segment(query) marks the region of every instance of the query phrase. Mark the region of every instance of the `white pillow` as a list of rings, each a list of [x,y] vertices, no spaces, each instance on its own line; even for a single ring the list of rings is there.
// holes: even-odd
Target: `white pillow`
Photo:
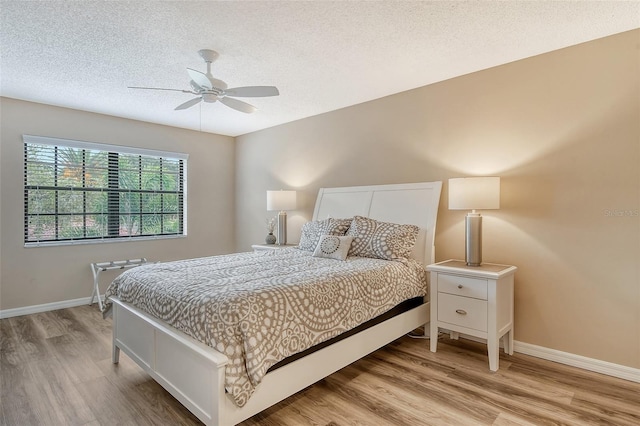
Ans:
[[[326,258],[340,260],[344,261],[346,259],[353,237],[349,236],[322,235],[319,240],[313,254],[314,257]]]

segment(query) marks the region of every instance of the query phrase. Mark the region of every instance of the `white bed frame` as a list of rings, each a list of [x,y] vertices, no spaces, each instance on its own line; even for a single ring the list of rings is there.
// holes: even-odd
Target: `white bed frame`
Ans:
[[[225,393],[224,384],[225,365],[229,362],[226,356],[126,303],[113,298],[113,362],[118,364],[120,349],[131,358],[206,425],[234,425],[256,414],[411,331],[429,322],[429,306],[428,302],[268,373],[244,407],[237,407]],[[413,256],[426,265],[434,262],[434,242],[436,219],[442,182],[423,183],[319,189],[313,219],[323,219],[327,217],[344,218],[360,215],[384,221],[417,225],[422,229]]]

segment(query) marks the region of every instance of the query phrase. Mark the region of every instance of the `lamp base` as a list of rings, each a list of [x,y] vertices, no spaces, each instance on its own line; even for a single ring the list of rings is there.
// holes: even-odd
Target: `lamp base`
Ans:
[[[277,245],[286,245],[287,237],[287,215],[285,211],[280,211],[278,215],[277,238]]]
[[[472,266],[474,267],[481,266],[482,260],[482,216],[474,211],[466,215],[465,222],[465,261],[467,266]]]

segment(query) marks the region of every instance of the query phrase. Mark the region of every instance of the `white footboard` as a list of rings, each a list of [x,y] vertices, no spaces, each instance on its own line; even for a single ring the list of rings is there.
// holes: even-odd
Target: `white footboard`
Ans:
[[[220,409],[220,399],[224,398],[224,367],[229,360],[226,356],[178,331],[115,298],[110,298],[113,302],[113,331],[114,363],[118,363],[118,350],[123,351],[206,425],[223,425]]]
[[[426,303],[331,345],[267,374],[245,406],[239,408],[224,392],[224,368],[228,360],[226,356],[113,297],[113,345],[114,363],[118,363],[118,353],[121,349],[206,425],[234,425],[254,415],[411,331],[429,322],[429,304]]]

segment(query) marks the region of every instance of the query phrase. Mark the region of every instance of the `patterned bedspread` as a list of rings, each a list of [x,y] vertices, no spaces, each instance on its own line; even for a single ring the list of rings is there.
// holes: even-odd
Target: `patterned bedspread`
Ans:
[[[107,288],[106,297],[115,296],[225,354],[230,360],[225,372],[225,388],[239,407],[244,405],[271,366],[287,357],[331,338],[385,312],[404,300],[426,294],[426,271],[415,261],[404,262],[355,257],[342,261],[312,257],[310,252],[291,248],[250,253],[243,253],[145,265],[125,271]]]

